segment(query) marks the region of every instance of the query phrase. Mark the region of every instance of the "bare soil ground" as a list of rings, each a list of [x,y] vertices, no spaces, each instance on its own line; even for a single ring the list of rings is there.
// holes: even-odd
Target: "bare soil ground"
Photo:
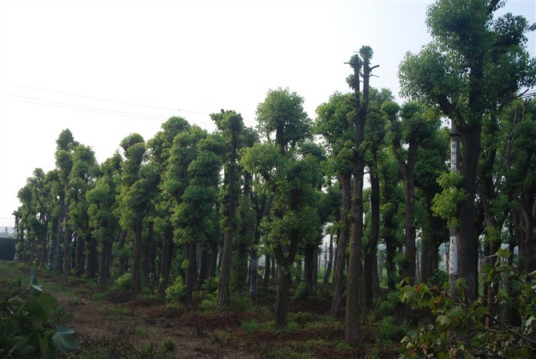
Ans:
[[[149,298],[134,298],[127,292],[116,294],[101,300],[92,299],[92,293],[79,290],[74,297],[57,290],[51,292],[58,301],[68,320],[65,325],[77,331],[76,338],[82,349],[91,349],[96,346],[107,346],[109,352],[116,351],[118,355],[131,351],[140,353],[140,357],[157,357],[161,355],[167,358],[234,358],[238,359],[255,358],[255,355],[247,352],[239,345],[223,344],[214,333],[215,329],[230,330],[240,324],[235,313],[216,314],[207,316],[187,312],[184,308],[169,306],[161,300]],[[149,354],[143,356],[144,351]]]
[[[267,303],[256,303],[253,309],[221,313],[211,310],[203,310],[181,306],[171,306],[163,300],[148,296],[133,296],[129,291],[119,290],[105,292],[106,288],[89,285],[85,281],[52,274],[40,273],[38,278],[44,290],[52,294],[58,301],[58,322],[76,331],[75,340],[81,347],[79,351],[71,354],[68,358],[94,359],[119,358],[131,359],[152,358],[233,358],[237,359],[256,358],[293,358],[297,359],[312,358],[366,358],[381,357],[385,359],[397,357],[392,348],[378,348],[375,338],[364,338],[373,345],[375,354],[371,355],[370,349],[345,347],[343,327],[340,323],[330,321],[323,315],[329,307],[329,300],[306,301],[292,300],[289,318],[292,322],[287,329],[274,329],[271,323],[271,305],[270,293],[261,299]],[[19,275],[29,276],[29,267],[16,266]],[[0,267],[0,280],[4,279]]]

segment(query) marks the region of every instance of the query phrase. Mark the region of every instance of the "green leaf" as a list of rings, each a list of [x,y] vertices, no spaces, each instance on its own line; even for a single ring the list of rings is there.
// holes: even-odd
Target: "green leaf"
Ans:
[[[74,339],[74,335],[75,331],[69,328],[59,325],[56,328],[56,332],[52,338],[53,342],[58,350],[64,354],[69,350],[79,349],[79,345],[75,343]]]
[[[450,318],[446,315],[439,315],[438,317],[437,315],[436,322],[438,323],[442,326],[448,326],[451,322]]]

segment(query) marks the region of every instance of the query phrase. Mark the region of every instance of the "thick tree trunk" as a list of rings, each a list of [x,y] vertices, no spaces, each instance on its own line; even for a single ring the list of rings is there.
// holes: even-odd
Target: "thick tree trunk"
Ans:
[[[195,274],[197,266],[196,263],[196,244],[191,241],[186,245],[186,254],[188,261],[188,266],[186,270],[185,280],[186,290],[184,301],[185,305],[192,305],[193,302],[192,299],[193,290],[195,285]]]
[[[263,288],[266,292],[266,290],[268,287],[270,281],[271,269],[271,259],[269,255],[265,255],[265,267],[263,279]]]
[[[233,276],[232,283],[236,283],[236,290],[240,293],[244,292],[245,285],[247,284],[248,264],[248,249],[246,244],[242,241],[238,242],[237,261],[232,267],[235,267]]]
[[[250,249],[250,263],[249,286],[249,296],[254,299],[257,297],[257,290],[258,268],[258,258],[257,253],[254,249]]]
[[[287,317],[289,306],[289,300],[291,277],[291,272],[290,268],[286,267],[280,267],[278,278],[278,284],[276,298],[275,325],[278,327],[283,327],[287,325]]]
[[[237,152],[237,132],[232,130],[231,139],[231,152],[230,161],[227,166],[228,176],[228,180],[227,187],[228,191],[227,195],[228,203],[228,207],[224,209],[226,213],[224,235],[224,243],[220,274],[217,306],[219,310],[225,310],[229,308],[230,304],[230,290],[233,242],[236,231],[236,222],[237,172],[236,166]]]
[[[142,263],[140,277],[142,286],[147,284],[152,285],[154,281],[155,269],[155,262],[156,252],[154,236],[154,223],[149,223],[147,236],[142,242],[142,254],[141,252]]]
[[[63,269],[63,247],[64,243],[63,223],[65,219],[65,201],[64,196],[65,195],[61,194],[59,204],[59,215],[58,220],[56,225],[57,229],[55,249],[54,258],[54,268],[58,273],[62,273]]]
[[[331,274],[333,266],[333,235],[331,232],[330,236],[328,254],[327,263],[324,275],[323,282],[324,284],[328,284],[331,277]]]
[[[131,273],[132,279],[132,285],[131,289],[133,292],[137,292],[141,291],[141,261],[142,241],[143,223],[143,219],[140,215],[136,220],[135,224],[134,233],[134,239],[133,252]]]
[[[375,300],[378,299],[380,291],[379,284],[379,279],[377,261],[377,249],[379,240],[380,222],[380,182],[378,177],[372,170],[370,175],[371,191],[370,199],[371,203],[371,225],[370,236],[366,250],[364,262],[364,283],[365,304],[366,308],[371,309],[373,306]]]
[[[94,278],[96,274],[97,260],[97,243],[96,239],[92,236],[91,235],[88,239],[88,247],[87,264],[87,268],[86,273],[88,278]]]
[[[71,266],[71,232],[68,224],[69,216],[66,211],[64,218],[63,225],[63,272],[66,276],[70,274]],[[69,208],[70,204],[70,200],[66,200],[66,208]]]
[[[304,280],[305,284],[309,291],[313,291],[316,285],[314,275],[314,268],[316,261],[314,257],[314,245],[309,243],[305,245],[304,252]]]
[[[126,239],[127,234],[126,230],[121,229],[119,237],[118,248],[119,255],[118,262],[118,268],[117,275],[118,277],[122,275],[126,272],[128,264],[128,258],[126,257],[122,254],[122,250],[124,247]]]
[[[85,242],[86,242],[85,238],[80,237],[76,236],[75,239],[75,276],[79,277],[84,273],[85,261]]]
[[[112,256],[112,243],[111,239],[103,239],[102,245],[99,262],[99,284],[103,285],[107,282],[110,277],[110,268]]]
[[[157,291],[159,297],[164,297],[165,293],[165,289],[167,288],[169,281],[169,277],[171,265],[171,259],[173,244],[173,230],[171,226],[168,226],[166,229],[162,245],[161,261],[159,285]]]
[[[360,159],[356,161],[357,170],[354,176],[354,185],[352,205],[352,215],[350,245],[350,250],[347,291],[345,329],[345,339],[347,343],[354,346],[358,345],[361,340],[361,329],[360,322],[361,314],[360,291],[360,286],[362,270],[361,256],[363,232],[363,203],[362,199],[363,179],[364,161]]]
[[[466,281],[467,287],[466,297],[471,301],[475,301],[478,296],[478,238],[474,230],[474,203],[476,191],[476,183],[478,159],[480,155],[481,129],[480,123],[464,128],[461,132],[461,137],[463,148],[463,155],[461,163],[461,173],[463,177],[462,188],[468,197],[458,207],[459,231],[458,254],[458,276]]]
[[[350,218],[352,202],[351,201],[351,174],[342,174],[339,179],[341,185],[343,206],[341,215],[342,227],[340,230],[340,235],[338,236],[337,243],[335,263],[335,269],[333,283],[333,296],[331,308],[331,314],[332,318],[337,319],[341,318],[341,309],[343,301],[344,283],[344,273],[346,265],[346,252],[348,243],[350,224]]]

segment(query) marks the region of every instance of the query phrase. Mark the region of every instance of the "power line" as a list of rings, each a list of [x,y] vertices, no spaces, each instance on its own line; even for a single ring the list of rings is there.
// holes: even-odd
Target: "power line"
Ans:
[[[162,122],[163,120],[161,116],[149,115],[133,112],[123,111],[103,108],[92,106],[71,103],[35,97],[18,95],[11,93],[0,92],[0,98],[21,102],[43,105],[53,107],[63,108],[80,111],[97,113],[144,120]],[[151,106],[118,101],[101,99],[105,101],[131,105],[140,107],[144,107],[168,111],[210,116],[209,114],[200,112],[190,111],[184,111],[179,109],[175,109]],[[211,121],[198,120],[194,122],[208,124],[212,125]],[[79,97],[92,98],[85,96],[81,96]],[[99,98],[93,97],[94,100]]]
[[[180,109],[163,107],[137,103],[118,100],[100,97],[94,96],[82,95],[69,92],[61,91],[54,90],[31,86],[4,82],[0,82],[0,84],[22,88],[57,94],[76,97],[89,99],[102,101],[107,102],[127,105],[139,107],[149,108],[161,110],[166,111],[180,111]]]

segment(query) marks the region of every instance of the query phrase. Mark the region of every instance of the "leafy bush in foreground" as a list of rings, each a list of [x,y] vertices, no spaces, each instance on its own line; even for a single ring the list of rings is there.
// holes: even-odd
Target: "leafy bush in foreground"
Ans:
[[[414,286],[401,285],[401,300],[415,308],[429,312],[432,318],[430,322],[421,323],[420,327],[402,339],[402,358],[506,358],[511,359],[536,358],[536,302],[534,278],[536,271],[527,276],[519,275],[517,270],[508,260],[509,254],[507,250],[498,250],[496,267],[488,270],[488,280],[499,290],[494,305],[511,310],[513,302],[521,325],[516,325],[499,314],[489,313],[487,304],[482,300],[472,303],[464,297],[465,283],[461,280],[456,281],[456,300],[449,296],[448,288],[430,287],[422,283]]]
[[[36,283],[35,276],[32,274],[27,295],[19,295],[9,298],[0,298],[0,357],[17,359],[56,358],[58,350],[65,354],[67,350],[77,348],[73,340],[74,331],[58,325],[54,330],[52,321],[55,299],[48,293],[43,293],[42,288]]]

